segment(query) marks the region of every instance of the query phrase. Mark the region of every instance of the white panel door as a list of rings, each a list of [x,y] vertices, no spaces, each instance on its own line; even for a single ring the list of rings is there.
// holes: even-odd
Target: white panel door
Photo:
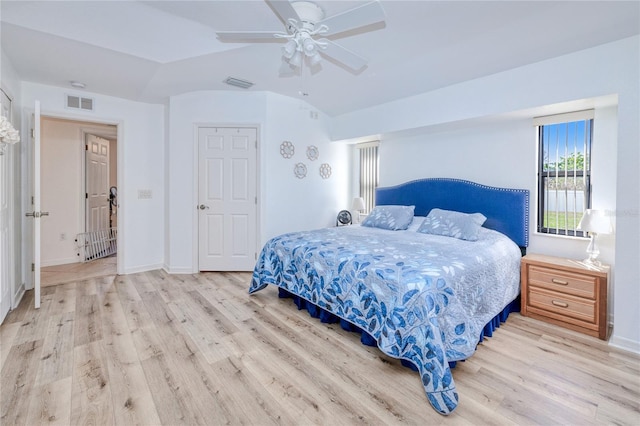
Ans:
[[[34,302],[35,308],[40,308],[41,301],[40,298],[40,290],[41,278],[40,274],[41,264],[41,232],[40,219],[43,215],[47,215],[50,213],[41,211],[40,181],[41,177],[41,148],[40,103],[39,101],[35,101],[33,120],[32,126],[33,132],[32,158],[33,182],[32,192],[33,196],[32,204],[33,208],[33,212],[27,212],[26,216],[33,218],[32,225],[33,247],[32,246],[33,260],[32,265],[34,293]]]
[[[86,218],[85,232],[107,229],[109,224],[109,141],[94,135],[88,134],[86,138]]]
[[[5,152],[0,151],[0,324],[11,308],[12,280],[12,264],[10,246],[13,242],[11,236],[9,225],[11,218],[11,205],[10,201],[12,193],[12,177],[10,171],[10,160],[12,152],[8,146]],[[11,121],[11,101],[4,91],[0,91],[1,100],[0,103],[0,114]]]
[[[199,150],[199,200],[198,207],[199,271],[251,271],[255,265],[257,246],[257,128],[199,128],[198,134]]]

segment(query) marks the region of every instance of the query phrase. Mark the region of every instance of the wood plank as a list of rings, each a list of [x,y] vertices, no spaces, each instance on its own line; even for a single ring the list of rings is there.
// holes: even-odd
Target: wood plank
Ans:
[[[18,322],[3,324],[0,330],[0,370],[1,370],[10,353],[16,335],[22,324]]]
[[[75,311],[76,307],[77,282],[68,283],[50,287],[56,291],[53,295],[50,311],[50,315],[55,315]]]
[[[74,335],[74,346],[81,346],[102,339],[102,332],[100,308],[100,304],[97,294],[89,294],[76,297],[76,309]],[[83,286],[78,287],[82,288]]]
[[[27,414],[32,394],[38,366],[39,359],[42,351],[42,340],[37,341],[30,341],[14,345],[11,350],[8,358],[0,373],[0,381],[2,388],[0,394],[0,424],[13,425],[25,425]]]
[[[116,424],[159,424],[160,420],[132,337],[129,331],[126,318],[116,291],[114,286],[105,293],[102,311],[102,321],[104,338],[102,342],[110,380],[114,412],[114,417]]]
[[[72,311],[67,313],[55,315],[51,317],[47,327],[47,332],[43,345],[41,361],[39,364],[37,379],[37,385],[41,386],[49,383],[56,382],[71,376],[73,368],[74,326],[74,319],[75,315]]]
[[[229,406],[237,417],[234,422],[246,424],[277,425],[296,425],[301,421],[290,416],[271,395],[265,388],[254,385],[258,381],[244,365],[242,361],[234,357],[230,357],[211,365],[216,378],[215,384],[218,396],[224,405]]]
[[[76,346],[74,350],[74,367],[72,387],[71,410],[71,424],[88,424],[105,425],[114,424],[113,409],[109,375],[104,357],[104,350],[101,342],[94,341]]]
[[[70,413],[72,393],[72,377],[69,376],[60,380],[35,387],[28,412],[26,424],[31,425],[37,425],[41,424],[52,425],[69,425],[71,421],[70,418]]]

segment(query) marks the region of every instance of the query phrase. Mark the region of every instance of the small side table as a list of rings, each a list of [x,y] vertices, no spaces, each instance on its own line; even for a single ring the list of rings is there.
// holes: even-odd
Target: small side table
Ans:
[[[606,265],[593,266],[582,261],[537,254],[528,254],[522,258],[521,269],[521,314],[606,340],[607,336],[607,289],[610,267]]]

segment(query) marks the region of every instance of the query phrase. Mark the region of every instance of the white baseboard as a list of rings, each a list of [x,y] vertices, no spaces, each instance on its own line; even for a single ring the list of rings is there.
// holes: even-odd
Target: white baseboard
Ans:
[[[55,259],[49,260],[41,262],[41,267],[55,266],[76,263],[80,263],[80,261],[78,257],[73,257],[75,258]]]
[[[127,268],[125,268],[124,273],[125,275],[156,270],[163,269],[163,265],[161,264],[153,264],[149,265],[143,265]]]
[[[14,297],[14,303],[16,307],[19,306],[20,303],[25,293],[26,289],[26,286],[23,282],[18,288]]]
[[[609,341],[609,345],[614,347],[638,354],[640,354],[640,342],[617,336],[615,334],[610,337]]]
[[[192,268],[188,267],[171,267],[167,265],[163,265],[162,269],[169,274],[193,274],[198,272],[196,271],[194,272]]]

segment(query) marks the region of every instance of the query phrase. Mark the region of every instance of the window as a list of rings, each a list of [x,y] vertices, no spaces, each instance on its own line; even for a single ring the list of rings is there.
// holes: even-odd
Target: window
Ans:
[[[375,141],[356,145],[357,149],[359,150],[360,164],[359,170],[360,194],[364,201],[365,207],[364,213],[367,214],[372,210],[375,204],[375,189],[378,185],[378,150],[379,142]]]
[[[585,211],[591,204],[591,149],[593,129],[593,110],[547,117],[536,118],[534,122],[538,127],[538,217],[537,230],[541,233],[571,236],[587,236],[581,231],[575,230]]]

